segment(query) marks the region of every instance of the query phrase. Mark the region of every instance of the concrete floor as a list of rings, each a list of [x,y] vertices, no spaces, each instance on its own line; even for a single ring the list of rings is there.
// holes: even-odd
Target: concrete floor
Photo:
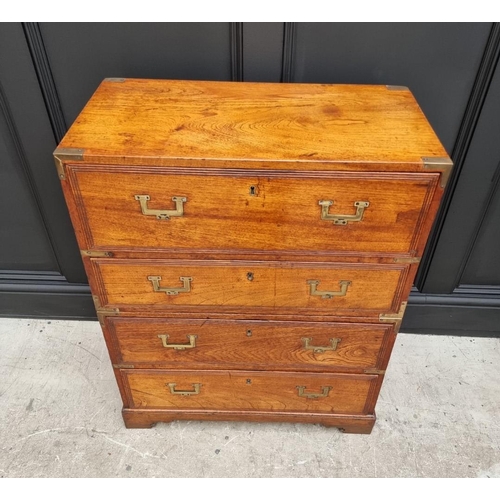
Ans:
[[[120,413],[121,403],[98,322],[0,319],[0,476],[5,477],[500,477],[500,339],[399,335],[377,408],[378,420],[371,435],[348,435],[316,425],[231,423],[217,422],[178,422],[158,425],[150,430],[125,430]]]

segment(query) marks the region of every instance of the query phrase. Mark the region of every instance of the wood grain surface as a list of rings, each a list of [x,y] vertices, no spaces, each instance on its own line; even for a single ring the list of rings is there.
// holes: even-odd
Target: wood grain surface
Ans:
[[[113,362],[138,365],[142,367],[158,367],[203,369],[234,368],[240,369],[320,371],[351,371],[380,368],[384,360],[382,346],[389,344],[393,335],[393,324],[325,323],[221,320],[188,320],[116,317],[110,316],[106,318],[106,327],[112,337],[115,347],[112,351]],[[178,350],[164,346],[160,335],[168,335],[167,344],[190,344],[189,336],[195,336],[195,347]],[[335,350],[318,351],[306,348],[303,338],[311,338],[309,345],[332,348],[331,339],[341,339],[334,342]]]
[[[123,370],[131,399],[130,408],[215,409],[231,410],[302,411],[325,412],[336,414],[365,414],[370,390],[376,383],[378,375],[303,374],[290,372],[200,371]],[[315,399],[299,397],[297,386],[306,386],[306,393],[322,393],[322,387],[331,387],[328,396]],[[171,394],[168,383],[176,383],[175,390],[193,390],[193,384],[201,384],[200,393],[189,396]]]
[[[421,158],[426,156],[447,157],[446,153],[409,90],[388,90],[386,86],[361,85],[287,84],[126,79],[122,82],[103,81],[58,147],[83,149],[86,162],[115,163],[127,158],[127,163],[162,165],[177,159],[188,160],[193,166],[212,160],[234,161],[289,162],[289,168],[295,168],[302,163],[320,162],[334,169],[340,164],[353,162],[385,164],[389,170],[393,164],[400,170],[405,163],[410,171],[421,167]]]
[[[438,174],[393,174],[331,173],[314,177],[304,172],[296,175],[247,171],[198,171],[194,174],[178,169],[157,169],[158,173],[145,172],[141,169],[124,168],[113,170],[95,167],[71,167],[69,175],[86,230],[86,248],[139,250],[154,249],[172,252],[197,250],[234,252],[257,251],[280,254],[284,252],[335,253],[358,254],[363,253],[408,255],[415,251],[422,223],[425,219],[436,185]],[[333,201],[329,214],[355,215],[355,201],[367,201],[370,205],[365,210],[361,221],[339,226],[321,219],[320,199]],[[174,210],[173,196],[186,197],[183,216],[164,221],[143,213],[135,195],[149,195],[148,208]]]
[[[154,308],[200,311],[204,310],[229,311],[233,308],[240,312],[248,307],[262,312],[284,308],[300,310],[304,314],[317,314],[319,310],[324,314],[357,314],[361,312],[376,314],[399,310],[400,298],[409,266],[401,264],[381,265],[327,263],[323,264],[266,262],[149,260],[93,259],[92,263],[95,270],[95,276],[99,284],[101,305],[105,307],[143,306],[150,310]],[[154,291],[152,282],[148,280],[148,276],[161,276],[160,286],[165,287],[183,287],[180,277],[191,277],[191,292],[174,295]],[[311,295],[307,280],[319,280],[318,291],[340,291],[339,281],[344,280],[351,282],[345,295],[327,299]]]

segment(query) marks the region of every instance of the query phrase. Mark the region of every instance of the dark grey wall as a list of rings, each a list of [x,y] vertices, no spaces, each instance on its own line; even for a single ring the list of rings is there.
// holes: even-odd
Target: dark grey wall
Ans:
[[[431,286],[440,289],[444,279],[450,280],[453,287],[463,284],[500,286],[500,194],[498,186],[498,179],[500,175],[500,72],[498,65],[494,72],[471,139],[453,195],[434,256],[434,261],[430,267],[428,280]],[[442,289],[448,291],[448,282]]]
[[[409,86],[456,164],[442,207],[420,269],[402,329],[436,333],[454,331],[492,335],[500,334],[500,262],[496,255],[500,242],[499,142],[500,70],[496,69],[500,50],[500,27],[490,23],[368,23],[22,23],[0,24],[0,198],[3,204],[0,213],[0,315],[93,318],[94,312],[80,258],[51,157],[53,149],[103,78],[119,76],[149,78],[386,84]]]

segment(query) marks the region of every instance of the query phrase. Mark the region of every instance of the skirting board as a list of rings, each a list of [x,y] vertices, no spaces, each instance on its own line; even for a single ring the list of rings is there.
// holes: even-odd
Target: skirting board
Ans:
[[[477,288],[461,288],[448,295],[431,295],[412,292],[400,331],[406,333],[436,334],[470,336],[500,337],[500,295],[495,288],[475,287]],[[8,288],[0,285],[0,317],[20,317],[31,318],[96,320],[94,305],[88,287],[84,285],[69,285],[45,286],[39,290],[33,289],[27,290],[22,284],[18,287],[9,284]]]

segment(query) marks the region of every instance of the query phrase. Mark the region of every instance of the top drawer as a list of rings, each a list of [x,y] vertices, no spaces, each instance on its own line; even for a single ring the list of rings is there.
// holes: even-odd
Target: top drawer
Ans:
[[[136,251],[158,250],[199,252],[212,251],[236,253],[261,252],[283,254],[302,253],[333,254],[412,255],[417,249],[426,214],[430,209],[439,174],[317,172],[297,173],[281,171],[213,170],[162,168],[106,167],[70,165],[68,175],[82,225],[85,248]]]

